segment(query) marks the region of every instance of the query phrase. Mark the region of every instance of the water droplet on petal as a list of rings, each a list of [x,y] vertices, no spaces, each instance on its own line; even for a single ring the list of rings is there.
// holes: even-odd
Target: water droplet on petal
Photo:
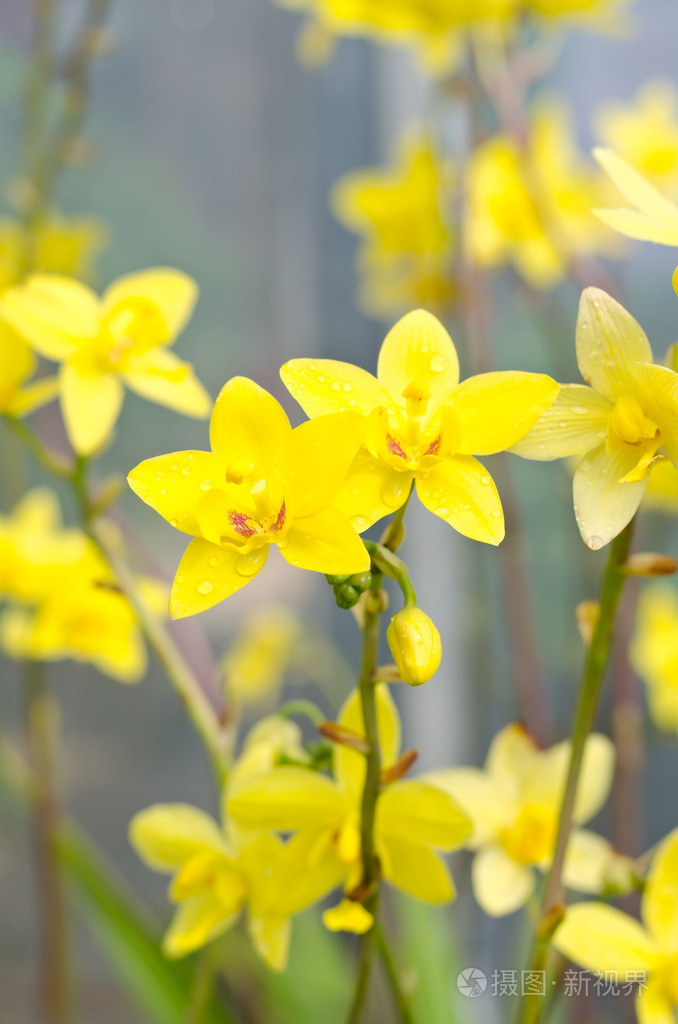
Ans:
[[[489,475],[484,475],[480,478],[480,482],[485,485],[488,485],[491,481],[491,479]]]
[[[184,579],[185,578],[181,575],[177,575],[179,576],[176,576],[175,581],[178,585],[179,584],[183,583]]]
[[[491,512],[492,517],[497,518],[502,518],[503,513],[500,509],[496,509]]]
[[[213,567],[218,565],[219,563],[219,557],[215,555],[211,556],[210,556],[208,560],[208,564]]]
[[[351,522],[356,531],[360,532],[365,529],[369,526],[369,521],[361,515],[351,517]]]
[[[175,518],[170,518],[169,522],[171,526],[176,528],[178,525],[178,520]]]
[[[590,549],[594,550],[599,550],[604,545],[602,540],[599,536],[595,536],[590,537],[587,543]]]
[[[346,381],[343,385],[343,391],[347,393],[351,391],[352,391],[352,384]]]
[[[191,471],[191,467],[189,466],[185,466],[182,470],[182,474],[185,475],[190,475]]]
[[[338,381],[334,381],[331,386],[332,390],[337,391],[339,390],[341,385]]]
[[[445,518],[450,514],[450,510],[445,506],[441,506],[434,509],[434,514],[440,517]]]
[[[405,481],[397,480],[396,481],[388,482],[383,485],[380,492],[381,498],[385,505],[391,508],[397,508],[403,503],[406,491]]]
[[[251,577],[256,575],[262,566],[266,556],[266,548],[260,548],[243,555],[237,559],[235,568],[240,575],[246,577]]]
[[[202,491],[206,491],[210,490],[211,484],[212,483],[208,480],[203,480],[200,484],[200,488]]]
[[[213,584],[206,580],[201,582],[197,586],[197,590],[199,594],[205,595],[209,595],[213,590]]]
[[[437,373],[442,372],[445,368],[445,359],[442,355],[438,354],[432,357],[430,363],[430,368],[432,372]]]

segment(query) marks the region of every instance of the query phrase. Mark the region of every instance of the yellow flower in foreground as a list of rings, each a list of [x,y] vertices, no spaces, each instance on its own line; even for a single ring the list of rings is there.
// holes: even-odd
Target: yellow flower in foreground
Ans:
[[[634,669],[646,684],[650,712],[654,721],[659,728],[678,733],[678,595],[672,586],[657,584],[644,589],[638,604],[635,633],[630,648],[631,661]]]
[[[236,377],[226,383],[216,401],[210,423],[211,452],[187,450],[142,461],[127,477],[133,491],[175,527],[193,537],[179,565],[170,596],[170,614],[176,619],[208,609],[245,586],[263,567],[272,543],[278,546],[284,558],[293,566],[325,573],[350,574],[367,570],[371,561],[366,549],[349,521],[331,503],[361,442],[364,426],[362,417],[349,413],[325,417],[292,430],[284,410],[271,395],[248,378]]]
[[[548,870],[553,853],[570,752],[570,742],[560,743],[546,750],[539,750],[533,740],[519,724],[511,724],[500,731],[491,744],[484,769],[470,767],[442,769],[423,777],[455,798],[473,821],[474,831],[468,846],[478,850],[473,862],[472,881],[475,898],[487,915],[500,916],[511,913],[527,902],[536,886],[533,868]],[[614,751],[611,743],[605,736],[592,734],[587,741],[573,818],[576,825],[586,822],[600,810],[608,794],[612,781]],[[607,869],[612,863],[614,854],[607,841],[592,833],[578,828],[573,831],[568,848],[563,876],[565,885],[582,892],[600,892]]]
[[[527,459],[544,460],[580,455],[573,485],[575,515],[583,540],[595,551],[611,541],[629,522],[637,510],[646,490],[650,465],[664,453],[674,462],[678,457],[678,374],[666,367],[653,364],[651,347],[641,327],[621,305],[600,289],[588,288],[582,294],[576,332],[577,361],[582,374],[591,386],[562,385],[559,397],[527,436],[511,449]]]
[[[633,166],[655,184],[674,194],[678,188],[678,92],[672,82],[658,79],[644,82],[632,104],[606,103],[595,113],[596,132],[604,144]]]
[[[446,210],[445,182],[446,175],[442,160],[429,138],[407,135],[402,142],[393,168],[361,170],[348,174],[335,185],[331,198],[333,213],[346,227],[360,235],[363,240],[358,256],[362,303],[369,311],[379,314],[414,303],[443,304],[451,299],[453,273],[451,265],[453,229],[451,211]]]
[[[558,385],[545,375],[520,372],[500,372],[477,375],[459,384],[459,364],[454,344],[440,321],[422,309],[406,315],[392,328],[381,347],[376,378],[357,366],[332,360],[294,359],[280,370],[283,381],[308,415],[313,417],[348,408],[368,417],[364,446],[355,459],[334,504],[362,531],[406,502],[413,479],[422,504],[461,533],[474,539],[498,545],[504,535],[504,520],[499,497],[488,471],[473,455],[488,455],[510,447],[529,430],[558,394]]]
[[[163,950],[168,957],[181,957],[205,945],[229,929],[247,907],[249,936],[258,954],[272,969],[281,970],[286,965],[291,916],[318,900],[336,883],[336,867],[329,865],[329,873],[323,874],[326,864],[314,871],[305,870],[309,851],[304,836],[284,843],[272,836],[263,834],[244,836],[236,847],[214,820],[201,810],[184,804],[163,804],[153,806],[135,816],[130,824],[130,841],[148,867],[173,875],[169,897],[179,906],[164,939]]]
[[[606,209],[599,208],[592,211],[605,224],[624,235],[637,240],[649,241],[670,246],[678,246],[678,205],[668,199],[636,169],[611,150],[598,148],[593,150],[593,155],[628,202],[632,208]]]
[[[308,769],[283,766],[232,785],[227,802],[229,816],[248,828],[291,831],[307,841],[309,853],[308,870],[318,871],[321,865],[341,863],[348,893],[361,881],[360,807],[365,775],[365,755],[344,745],[334,746],[334,779]],[[454,890],[449,872],[438,852],[457,849],[470,835],[470,821],[452,798],[424,780],[401,780],[384,786],[378,798],[374,839],[383,877],[394,886],[425,902],[442,903],[454,898]],[[387,687],[380,683],[377,692],[378,725],[384,769],[396,762],[400,751],[400,719]],[[328,916],[328,927],[364,931],[369,922],[365,915],[343,904]],[[344,706],[339,719],[339,724],[361,736],[365,735],[359,696],[355,690]]]
[[[28,381],[35,369],[36,359],[30,347],[14,329],[0,320],[0,412],[13,417],[23,416],[55,398],[58,392],[58,382],[56,378],[44,378],[34,381]]]
[[[510,263],[529,284],[537,288],[552,288],[566,276],[569,264],[574,260],[597,253],[611,251],[615,239],[602,229],[591,214],[591,207],[599,204],[602,198],[600,175],[584,161],[577,149],[567,109],[561,102],[552,101],[539,103],[530,116],[530,143],[523,151],[515,140],[501,135],[491,138],[475,149],[469,167],[467,242],[474,260],[483,267],[500,267]]]
[[[553,943],[559,951],[585,969],[603,973],[613,971],[621,983],[639,973],[643,981],[636,999],[636,1010],[639,1024],[672,1024],[678,1005],[678,830],[674,830],[660,843],[644,888],[641,908],[642,924],[614,907],[599,903],[580,903],[568,908],[564,920],[555,932]]]
[[[72,279],[55,275],[35,274],[25,283],[9,290],[2,299],[2,315],[39,354],[62,363],[59,376],[61,404],[69,439],[78,453],[90,454],[103,445],[113,430],[123,402],[125,385],[144,397],[191,416],[204,417],[209,411],[209,397],[189,366],[167,349],[188,322],[198,293],[193,279],[176,270],[157,268],[121,277],[111,284],[101,299],[87,286]]]

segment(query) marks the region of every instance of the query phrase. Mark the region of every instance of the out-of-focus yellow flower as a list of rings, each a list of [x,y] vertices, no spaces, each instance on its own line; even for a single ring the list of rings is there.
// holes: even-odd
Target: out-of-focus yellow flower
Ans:
[[[591,386],[563,384],[558,398],[531,431],[511,449],[527,459],[546,460],[581,455],[574,477],[573,489],[575,514],[582,538],[595,551],[611,541],[629,522],[637,510],[645,492],[651,464],[664,453],[674,462],[678,457],[678,373],[654,363],[650,344],[641,327],[621,305],[600,289],[588,288],[582,294],[576,332],[577,359],[582,375]]]
[[[387,632],[387,640],[401,679],[410,685],[419,685],[428,681],[438,669],[442,654],[440,635],[432,620],[418,607],[407,607],[392,616]]]
[[[642,924],[614,907],[599,903],[582,903],[569,907],[552,940],[558,950],[577,964],[590,971],[614,973],[620,983],[641,978],[636,999],[636,1011],[639,1024],[670,1024],[678,1007],[678,851],[678,830],[674,830],[659,845],[643,891],[641,908]]]
[[[678,205],[668,199],[642,174],[610,149],[595,148],[592,153],[615,185],[632,206],[628,208],[607,209],[599,208],[592,211],[602,222],[622,234],[633,239],[678,247]],[[677,283],[674,276],[674,288]]]
[[[361,236],[362,242],[358,256],[358,268],[361,280],[361,304],[370,312],[380,315],[404,306],[419,305],[440,305],[448,303],[453,294],[451,260],[453,245],[453,227],[450,211],[446,209],[445,189],[451,182],[451,175],[445,171],[442,159],[429,137],[407,135],[402,141],[393,167],[368,169],[349,173],[336,184],[330,200],[336,217],[347,227]]]
[[[667,513],[678,514],[678,471],[669,459],[661,459],[651,465],[648,480],[648,484],[644,500],[645,507],[658,509]]]
[[[278,545],[284,558],[293,566],[325,573],[350,574],[369,569],[369,555],[350,522],[331,504],[361,443],[364,427],[363,418],[350,412],[306,422],[293,431],[282,407],[271,395],[248,378],[236,377],[226,383],[217,399],[210,422],[211,452],[197,451],[179,452],[144,461],[128,475],[130,488],[176,528],[193,536],[175,575],[170,601],[170,614],[176,619],[208,609],[245,586],[263,567],[271,544]]]
[[[247,836],[237,848],[213,819],[199,809],[183,804],[162,804],[153,806],[135,816],[130,824],[130,840],[139,855],[150,868],[173,875],[169,898],[179,906],[163,942],[164,953],[171,958],[181,957],[205,945],[228,930],[246,907],[249,936],[258,955],[273,969],[282,970],[286,964],[290,935],[290,917],[323,897],[337,882],[337,867],[326,861],[310,868],[308,842],[301,836],[284,843],[271,835],[261,834]]]
[[[55,398],[58,392],[58,381],[56,377],[45,378],[35,381],[28,381],[35,369],[36,363],[35,355],[28,344],[10,325],[0,320],[0,412],[13,417],[26,415]]]
[[[669,585],[657,584],[647,588],[642,592],[638,605],[635,631],[630,649],[631,658],[634,669],[647,685],[647,696],[651,715],[658,728],[678,733],[678,593]]]
[[[606,103],[595,114],[595,129],[604,146],[612,150],[648,178],[651,182],[673,195],[678,194],[678,92],[672,82],[664,80],[652,80],[644,83],[632,104]]]
[[[229,815],[248,828],[292,831],[307,840],[310,855],[309,868],[340,862],[349,893],[361,880],[360,807],[365,775],[365,755],[341,744],[334,747],[334,779],[304,768],[281,767],[231,786],[227,804]],[[454,898],[454,889],[449,872],[438,852],[458,848],[470,835],[470,821],[453,799],[429,783],[418,780],[402,780],[386,785],[378,797],[374,837],[383,877],[394,886],[425,902],[442,903]],[[386,687],[381,683],[377,690],[377,717],[384,769],[395,763],[400,751],[400,719]],[[371,923],[365,917],[342,904],[329,915],[328,927],[363,930]],[[348,699],[340,715],[339,724],[361,736],[365,735],[359,696],[356,690]]]
[[[62,528],[59,501],[54,491],[40,486],[26,493],[8,516],[0,517],[0,597],[23,603],[37,603],[52,591],[65,587],[64,582],[69,579],[74,568],[86,557],[89,542],[80,530]]]
[[[502,135],[492,137],[474,150],[469,167],[467,242],[472,257],[480,266],[493,268],[510,264],[535,288],[551,288],[564,279],[571,261],[598,253],[614,252],[614,238],[601,228],[590,210],[602,201],[604,183],[596,170],[585,162],[577,149],[567,109],[561,101],[541,101],[530,116],[530,144],[523,150],[514,140]]]
[[[87,280],[92,276],[94,260],[106,245],[108,234],[105,222],[93,217],[82,217],[68,218],[53,214],[36,232],[30,239],[31,263],[33,271],[61,274]],[[3,220],[0,224],[0,294],[20,281],[29,240],[24,227],[19,221]]]
[[[510,724],[500,731],[491,744],[484,769],[471,767],[442,769],[426,775],[425,779],[453,796],[473,820],[474,832],[467,846],[478,851],[473,862],[472,881],[475,898],[487,914],[500,917],[513,912],[529,900],[535,885],[534,867],[547,871],[553,854],[570,753],[569,741],[541,751],[520,724]],[[581,892],[600,892],[615,855],[607,841],[593,833],[576,828],[571,834],[562,877],[566,886]],[[587,741],[573,818],[576,825],[586,822],[598,812],[606,799],[612,782],[614,750],[610,741],[602,735],[592,734]]]
[[[500,372],[477,375],[459,384],[459,363],[453,342],[441,323],[431,313],[421,310],[407,314],[389,332],[380,350],[376,378],[361,368],[334,360],[294,359],[280,370],[283,381],[308,415],[315,417],[348,407],[369,418],[363,447],[355,459],[334,504],[362,531],[406,502],[413,479],[422,503],[463,535],[497,545],[505,535],[501,502],[489,473],[473,455],[489,455],[511,446],[528,431],[558,394],[558,385],[545,375],[520,372]]]
[[[268,698],[273,698],[279,691],[300,635],[300,623],[291,610],[281,605],[260,607],[255,613],[249,616],[239,631],[235,641],[223,657],[221,667],[230,697],[239,703],[255,703]]]
[[[191,416],[205,417],[209,410],[209,397],[189,366],[167,349],[188,322],[197,296],[197,286],[189,276],[172,269],[156,268],[121,277],[111,284],[101,299],[87,286],[71,278],[37,273],[3,295],[2,317],[20,333],[36,351],[47,358],[61,362],[59,380],[61,403],[67,432],[76,452],[89,455],[106,442],[114,427],[123,401],[125,384],[144,397]]]

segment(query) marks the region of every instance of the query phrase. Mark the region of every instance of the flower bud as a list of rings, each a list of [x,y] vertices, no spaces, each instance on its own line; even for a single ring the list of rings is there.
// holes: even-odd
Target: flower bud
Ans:
[[[407,607],[392,617],[387,633],[387,641],[402,680],[411,685],[419,685],[428,681],[436,671],[440,663],[442,651],[440,636],[435,626],[429,617],[417,607]]]

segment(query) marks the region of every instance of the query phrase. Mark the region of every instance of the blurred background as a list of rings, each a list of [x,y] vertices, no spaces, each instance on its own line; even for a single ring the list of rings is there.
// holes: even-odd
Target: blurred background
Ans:
[[[338,358],[374,370],[379,346],[399,311],[373,317],[358,307],[357,238],[333,217],[327,198],[334,184],[350,170],[390,163],[402,129],[426,118],[453,160],[463,163],[469,134],[459,101],[444,102],[406,47],[380,47],[362,38],[340,39],[326,65],[309,70],[295,59],[301,15],[264,0],[117,0],[107,24],[115,44],[109,56],[96,62],[84,136],[94,149],[92,165],[69,170],[58,193],[64,214],[94,214],[109,224],[110,244],[98,261],[97,287],[126,272],[154,265],[178,266],[200,282],[201,296],[193,319],[177,344],[177,354],[193,363],[212,395],[235,373],[253,377],[282,401],[294,423],[303,418],[277,377],[280,364],[296,355]],[[125,838],[129,818],[155,801],[183,801],[209,807],[206,760],[179,704],[153,664],[142,685],[127,688],[83,665],[64,660],[51,673],[63,707],[64,785],[70,808],[163,922],[167,917],[164,880],[142,867]],[[426,688],[397,694],[404,720],[405,746],[418,748],[422,770],[446,764],[482,763],[490,739],[503,724],[520,715],[513,682],[516,671],[503,604],[516,578],[497,550],[474,545],[413,507],[404,549],[423,607],[432,614],[444,638],[444,663]],[[594,593],[602,558],[582,546],[570,504],[570,476],[562,463],[538,465],[503,455],[487,461],[510,478],[527,554],[527,579],[538,662],[548,684],[556,739],[567,733],[582,650],[572,608]],[[291,571],[277,558],[246,590],[210,612],[171,627],[204,682],[217,680],[217,662],[254,610],[281,602],[335,645],[286,673],[290,696],[312,695],[331,716],[341,703],[357,660],[357,630],[350,614],[337,612],[324,579]],[[579,144],[585,154],[596,141],[592,114],[603,101],[630,101],[647,77],[675,78],[678,11],[673,0],[639,0],[633,7],[634,29],[626,38],[572,31],[555,43],[547,85],[571,104]],[[573,338],[581,282],[565,281],[559,288],[519,300],[523,287],[510,272],[489,277],[493,365],[546,372],[563,380],[578,380]],[[22,816],[3,800],[0,842],[0,1019],[8,1024],[27,1024],[34,1019],[32,988],[37,946],[29,828]],[[625,261],[609,265],[619,296],[646,329],[658,358],[676,339],[676,299],[668,285],[676,259],[670,250],[629,244]],[[128,394],[115,441],[102,460],[101,473],[127,471],[143,459],[166,451],[207,447],[207,426]],[[26,0],[4,0],[0,6],[0,176],[8,187],[16,174],[21,111],[32,19]],[[517,965],[510,922],[490,920],[474,910],[464,855],[453,859],[460,894],[453,920],[464,954],[446,943],[449,979],[465,966]],[[76,941],[83,965],[77,998],[86,1024],[135,1024],[139,1021],[81,923]],[[184,541],[128,492],[119,503],[134,563],[171,581]],[[676,775],[676,751],[669,738],[646,725],[643,849],[675,826],[675,796],[667,800],[666,779]],[[0,715],[11,734],[23,735],[21,684],[16,664],[1,661]],[[3,430],[2,458],[17,471],[3,474],[4,513],[28,485],[45,479],[28,461],[19,465],[11,437]],[[450,979],[448,1008],[435,1020],[492,1021],[500,1006],[463,1007]],[[641,528],[657,550],[677,553],[672,519],[649,512]],[[454,306],[444,317],[461,353],[463,378],[474,365],[463,317]],[[55,405],[38,413],[37,426],[58,447],[66,445]],[[433,936],[452,919],[447,909],[418,911]],[[64,35],[80,17],[80,3],[65,3]],[[602,728],[609,728],[609,700],[601,712]],[[302,924],[293,951],[309,940]],[[75,520],[64,493],[65,515]]]

